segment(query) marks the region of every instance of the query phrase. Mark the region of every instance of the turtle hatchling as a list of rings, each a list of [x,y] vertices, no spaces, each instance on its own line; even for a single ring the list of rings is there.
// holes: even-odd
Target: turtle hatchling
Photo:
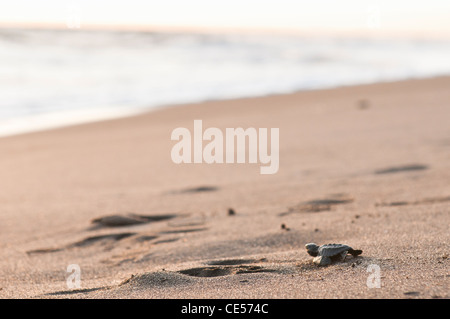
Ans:
[[[355,257],[362,254],[362,250],[355,250],[351,247],[347,245],[343,244],[327,244],[320,246],[314,243],[309,243],[305,245],[305,246],[309,255],[314,257],[313,262],[319,266],[325,266],[330,264],[335,261],[344,261],[348,253]]]

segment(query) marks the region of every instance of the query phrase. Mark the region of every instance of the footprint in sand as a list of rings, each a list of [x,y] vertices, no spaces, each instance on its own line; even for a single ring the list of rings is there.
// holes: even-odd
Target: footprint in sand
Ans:
[[[164,238],[164,235],[183,234],[204,231],[209,228],[203,227],[191,227],[194,226],[204,225],[204,218],[186,218],[190,215],[183,214],[138,215],[136,214],[129,214],[125,215],[110,215],[94,219],[92,222],[95,226],[89,229],[91,231],[100,228],[113,228],[137,225],[168,220],[178,217],[184,217],[178,221],[168,225],[169,229],[159,231],[155,234],[151,234],[132,232],[127,232],[108,234],[101,234],[87,237],[83,239],[63,247],[54,247],[31,250],[26,252],[28,255],[52,253],[61,251],[65,249],[78,248],[84,248],[96,245],[107,246],[108,250],[114,248],[114,245],[125,238],[134,237],[135,242],[142,243],[150,242],[150,245],[174,242],[180,239],[179,237]],[[154,240],[163,236],[158,242]],[[185,226],[182,228],[177,228],[181,226]]]
[[[277,272],[276,270],[272,269],[265,268],[260,266],[238,265],[240,266],[223,266],[203,267],[193,268],[179,271],[177,272],[188,276],[199,277],[214,277],[232,275],[254,273],[260,273],[265,272],[267,273],[272,272]]]
[[[265,258],[261,258],[259,259],[232,259],[214,260],[206,262],[208,266],[204,267],[199,267],[178,271],[178,273],[194,277],[214,277],[231,275],[249,273],[276,272],[276,270],[267,268],[261,266],[253,265],[248,265],[258,263],[265,262],[268,260]]]
[[[181,238],[169,238],[165,239],[163,238],[158,241],[152,241],[162,236],[169,234],[180,234],[203,231],[209,228],[184,228],[182,229],[172,229],[161,231],[156,234],[141,234],[134,232],[129,232],[108,234],[91,236],[85,238],[81,240],[61,248],[46,248],[27,251],[27,255],[40,254],[51,253],[61,251],[65,249],[78,248],[82,247],[83,248],[89,247],[95,244],[104,245],[111,244],[115,244],[124,239],[135,236],[134,240],[141,243],[148,242],[152,244],[157,244],[173,242],[178,240]],[[114,248],[111,245],[110,248]]]
[[[57,252],[63,250],[60,248],[45,248],[41,249],[32,250],[25,252],[29,255],[38,254],[43,254]]]
[[[128,214],[126,215],[111,215],[102,217],[92,220],[92,222],[96,227],[92,228],[95,229],[101,227],[120,227],[136,225],[144,224],[153,222],[157,222],[172,219],[179,216],[175,214],[151,215],[146,215]]]
[[[68,246],[68,248],[77,247],[85,247],[90,246],[97,243],[103,243],[116,242],[129,237],[130,237],[137,234],[135,233],[118,233],[114,234],[111,234],[94,236],[88,237],[80,241],[74,243]]]
[[[387,207],[397,206],[416,205],[425,204],[429,204],[442,203],[450,201],[450,196],[446,196],[448,197],[441,197],[427,198],[415,201],[400,201],[377,203],[375,205],[376,207],[380,206],[382,207],[389,206]]]
[[[318,212],[327,211],[331,210],[333,206],[351,203],[355,200],[354,199],[344,194],[338,194],[328,198],[311,200],[309,201],[303,202],[293,207],[290,207],[287,212],[280,213],[279,216],[283,216],[288,215],[293,213],[304,212]]]
[[[109,289],[112,287],[101,287],[97,288],[79,289],[60,291],[58,291],[45,294],[47,296],[57,296],[68,295],[81,294],[85,294],[96,291],[101,290]]]
[[[425,170],[429,168],[427,165],[419,164],[411,164],[413,165],[408,165],[393,167],[386,168],[378,170],[375,171],[375,174],[388,174],[404,172],[417,171]]]
[[[109,234],[103,235],[91,236],[79,241],[66,246],[62,248],[49,248],[39,249],[27,251],[27,255],[51,253],[58,252],[67,249],[79,247],[87,247],[91,246],[95,244],[104,244],[113,243],[132,236],[136,235],[136,233],[117,233],[115,234]]]
[[[219,190],[219,188],[215,186],[200,186],[198,187],[188,188],[184,189],[167,192],[167,194],[190,194],[197,193],[214,192]]]

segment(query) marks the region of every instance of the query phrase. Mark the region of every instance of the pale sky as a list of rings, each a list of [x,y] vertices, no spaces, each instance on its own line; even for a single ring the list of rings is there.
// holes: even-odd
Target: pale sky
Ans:
[[[305,32],[318,31],[353,32],[385,32],[433,34],[450,34],[450,0],[314,0],[152,0],[0,0],[0,24],[47,24],[64,27],[71,21],[79,21],[81,28],[91,26],[106,27],[110,26],[121,27],[168,27],[259,30],[280,30]]]

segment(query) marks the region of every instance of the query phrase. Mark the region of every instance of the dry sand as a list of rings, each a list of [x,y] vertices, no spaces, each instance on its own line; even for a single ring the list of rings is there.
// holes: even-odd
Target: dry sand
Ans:
[[[450,77],[430,79],[378,84],[229,101],[213,101],[164,109],[138,116],[0,139],[0,252],[0,298],[449,298],[450,144]],[[259,164],[174,164],[171,160],[171,131],[177,127],[193,128],[193,119],[202,119],[204,127],[280,128],[280,171],[274,175],[259,175]],[[308,242],[325,243],[332,242],[345,243],[364,251],[362,256],[323,268],[315,267],[303,247]],[[115,227],[101,227],[91,221],[107,215],[143,215],[130,219],[141,224]],[[73,291],[66,285],[67,267],[77,263],[81,270],[81,288]],[[380,266],[381,288],[367,288],[368,266],[374,264]],[[228,208],[234,208],[235,215],[228,215]],[[155,221],[144,216],[160,216]]]

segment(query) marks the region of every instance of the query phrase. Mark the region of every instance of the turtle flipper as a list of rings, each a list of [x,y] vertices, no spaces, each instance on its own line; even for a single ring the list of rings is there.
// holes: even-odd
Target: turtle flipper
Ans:
[[[319,266],[326,266],[331,264],[332,262],[331,258],[330,258],[326,256],[317,256],[319,257],[315,257],[313,260],[314,263]]]
[[[349,249],[348,252],[350,254],[354,257],[355,257],[362,254],[362,250],[359,250]]]

